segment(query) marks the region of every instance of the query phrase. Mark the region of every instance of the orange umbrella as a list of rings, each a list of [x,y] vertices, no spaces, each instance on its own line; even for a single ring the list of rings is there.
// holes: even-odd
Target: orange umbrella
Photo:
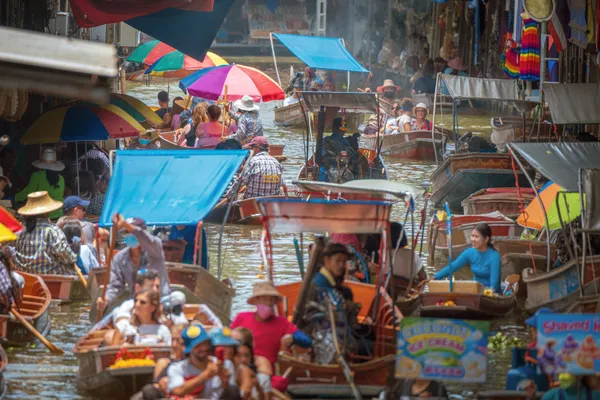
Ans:
[[[561,192],[566,192],[563,188],[554,183],[549,183],[539,192],[539,196],[532,200],[522,214],[518,217],[517,222],[520,225],[534,230],[541,231],[546,225],[543,211],[540,204],[540,199],[543,204],[547,214],[549,227],[550,230],[558,229],[562,228],[560,220],[566,223],[570,222],[580,216],[581,211],[580,206],[580,197],[579,193],[567,192],[563,195]]]

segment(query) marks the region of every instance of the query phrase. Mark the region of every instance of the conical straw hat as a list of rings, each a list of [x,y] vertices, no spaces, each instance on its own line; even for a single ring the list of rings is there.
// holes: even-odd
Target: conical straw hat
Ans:
[[[34,192],[28,195],[28,199],[26,204],[18,210],[19,215],[30,216],[41,215],[49,213],[57,210],[63,207],[63,202],[53,200],[49,195],[47,191],[37,191],[39,192]]]

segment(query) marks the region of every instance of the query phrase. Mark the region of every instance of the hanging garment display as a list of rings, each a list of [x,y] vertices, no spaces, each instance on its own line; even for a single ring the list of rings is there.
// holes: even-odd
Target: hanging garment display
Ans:
[[[539,28],[539,24],[534,20],[530,18],[524,20],[524,24],[519,62],[520,79],[528,81],[536,81],[540,79],[540,40],[538,32]]]

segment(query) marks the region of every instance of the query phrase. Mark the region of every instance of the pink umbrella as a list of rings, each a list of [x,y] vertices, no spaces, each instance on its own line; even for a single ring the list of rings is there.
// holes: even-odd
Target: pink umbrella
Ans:
[[[285,93],[275,81],[262,72],[254,68],[246,66],[234,64],[203,69],[181,80],[179,87],[185,92],[191,95],[204,98],[210,100],[216,100],[225,95],[225,87],[227,87],[227,100],[236,100],[240,99],[245,95],[250,95],[256,102],[261,101],[265,102],[285,99]]]

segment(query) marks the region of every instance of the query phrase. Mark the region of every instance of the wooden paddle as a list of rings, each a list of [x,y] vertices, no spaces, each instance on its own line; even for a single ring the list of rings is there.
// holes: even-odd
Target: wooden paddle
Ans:
[[[109,250],[107,257],[106,268],[106,272],[102,294],[101,299],[105,300],[107,289],[110,281],[111,267],[114,249],[116,244],[117,231],[114,223],[111,229],[111,240]],[[101,319],[103,314],[103,310],[98,310],[98,319]]]
[[[86,289],[88,286],[88,285],[87,281],[79,268],[76,264],[74,264],[74,268],[80,280]]]
[[[10,312],[25,328],[26,328],[47,347],[52,353],[59,354],[64,354],[64,350],[56,346],[49,341],[39,332],[16,310],[14,306],[12,306]]]

